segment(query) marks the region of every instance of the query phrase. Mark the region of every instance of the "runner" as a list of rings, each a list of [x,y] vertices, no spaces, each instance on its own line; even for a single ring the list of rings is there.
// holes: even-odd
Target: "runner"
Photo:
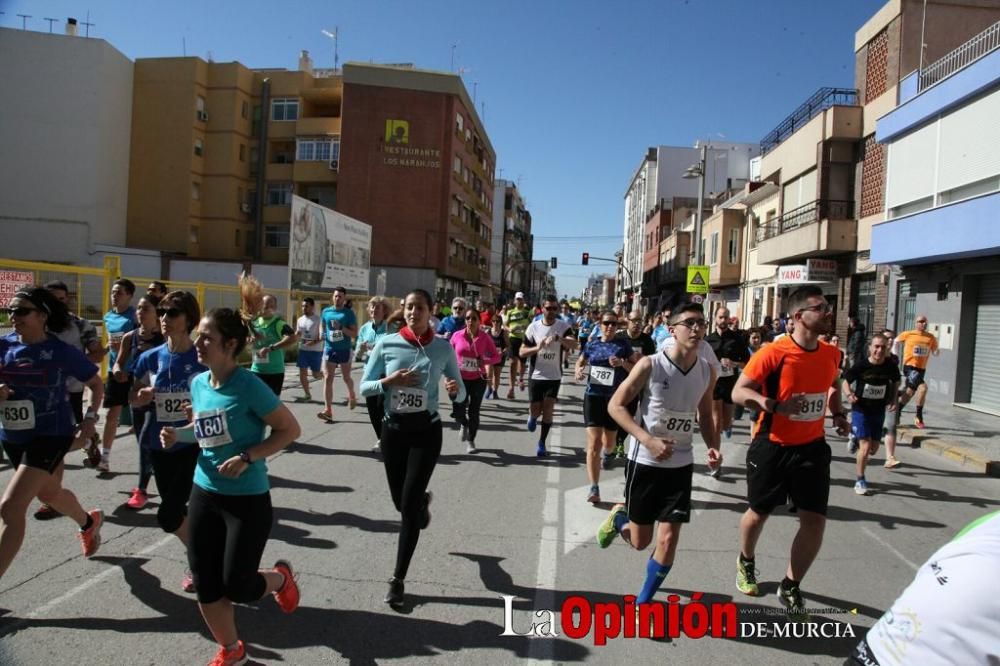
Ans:
[[[253,321],[253,357],[251,371],[269,386],[276,396],[280,397],[285,377],[285,349],[295,344],[297,339],[295,330],[277,313],[277,299],[272,295],[263,295],[260,302],[259,316]],[[241,290],[249,289],[256,290],[262,289],[259,283],[251,277],[241,281]],[[196,318],[191,324],[192,328],[198,323]]]
[[[142,354],[165,343],[157,314],[157,306],[161,299],[148,293],[139,300],[137,309],[139,322],[139,328],[125,334],[122,340],[121,349],[114,370],[124,369],[129,376],[129,383],[134,389],[135,370]],[[138,405],[131,401],[130,409],[137,442],[139,446],[139,472],[138,485],[132,489],[130,497],[126,503],[127,507],[134,510],[140,510],[145,507],[148,500],[147,492],[149,481],[153,473],[152,461],[149,452],[149,447],[144,447],[142,441],[142,431],[147,418],[154,418],[148,405]],[[159,445],[157,438],[154,444]]]
[[[516,292],[515,297],[515,306],[509,309],[504,322],[507,327],[509,338],[510,378],[510,387],[506,397],[510,400],[514,399],[515,384],[522,391],[525,387],[524,381],[525,363],[520,354],[520,349],[524,341],[525,332],[533,316],[531,310],[525,306],[524,292]]]
[[[196,466],[190,495],[188,560],[201,612],[220,650],[211,665],[225,666],[247,662],[246,649],[236,630],[233,603],[252,603],[272,594],[282,611],[289,614],[298,607],[300,595],[290,562],[279,559],[271,570],[258,569],[274,521],[265,459],[288,446],[301,432],[299,424],[273,391],[252,373],[238,366],[236,361],[249,339],[248,318],[230,309],[216,309],[199,322],[195,345],[197,361],[210,369],[191,379],[191,402],[195,422],[182,428],[164,427],[160,438],[167,452],[179,443],[194,443]],[[266,426],[270,426],[270,434],[264,438]]]
[[[498,393],[502,378],[502,372],[507,359],[509,340],[507,332],[503,329],[503,321],[501,315],[495,313],[491,320],[491,326],[488,332],[495,346],[500,353],[500,358],[496,363],[488,367],[488,384],[486,398],[495,400],[499,398]]]
[[[924,378],[930,356],[939,354],[939,349],[936,337],[927,331],[928,321],[926,315],[918,315],[916,319],[916,329],[902,332],[896,337],[896,345],[902,345],[903,373],[906,389],[899,401],[899,409],[902,410],[911,398],[916,394],[916,415],[914,423],[918,428],[924,429],[923,410],[926,398],[927,388]]]
[[[531,432],[535,431],[539,417],[541,417],[541,433],[536,449],[536,456],[542,457],[547,455],[546,441],[553,422],[554,407],[561,384],[562,370],[560,363],[560,350],[565,349],[575,349],[576,342],[572,335],[572,331],[567,323],[557,318],[558,304],[555,296],[548,296],[543,303],[543,318],[528,325],[524,335],[524,343],[519,352],[522,359],[531,358],[532,370],[529,389],[529,417],[527,421],[527,429]]]
[[[740,370],[749,359],[745,341],[741,334],[731,328],[729,308],[721,307],[715,311],[714,320],[716,331],[705,338],[719,360],[721,368],[714,392],[713,411],[715,427],[727,441],[731,439],[734,410],[732,391]]]
[[[480,329],[479,311],[473,309],[468,312],[466,319],[466,327],[452,336],[450,342],[454,348],[467,396],[465,401],[456,405],[460,417],[459,422],[467,422],[461,428],[461,438],[467,445],[467,453],[472,454],[477,452],[475,441],[480,422],[480,410],[487,383],[484,375],[488,372],[489,367],[499,361],[500,355],[490,335]]]
[[[190,335],[200,319],[200,307],[193,295],[185,291],[175,291],[167,294],[157,308],[161,329],[166,338],[166,343],[143,353],[135,366],[135,380],[130,401],[134,406],[148,410],[139,433],[141,459],[151,464],[160,498],[156,520],[164,532],[175,535],[186,547],[189,543],[188,506],[199,448],[191,443],[167,448],[161,447],[161,430],[167,426],[176,427],[189,421],[187,411],[191,401],[191,387],[194,376],[207,370],[199,360]],[[186,592],[194,592],[191,573],[185,573],[180,587]]]
[[[826,301],[820,288],[805,285],[794,291],[788,301],[794,324],[789,335],[763,348],[754,356],[739,378],[733,391],[733,400],[761,412],[747,455],[748,508],[740,522],[740,551],[737,563],[737,588],[746,595],[759,596],[754,559],[757,542],[770,512],[789,498],[797,509],[800,525],[791,547],[790,561],[784,578],[778,588],[778,596],[793,621],[805,621],[808,617],[803,605],[800,584],[820,549],[825,525],[829,493],[831,452],[824,435],[824,420],[829,408],[839,435],[847,435],[849,424],[842,410],[839,386],[839,352],[831,346],[820,342],[819,336],[832,327],[832,308]]]
[[[561,310],[559,318],[569,325],[574,338],[577,336],[577,316],[573,314],[572,310],[567,302],[563,301],[561,304]],[[568,361],[569,353],[564,348],[561,353],[563,369],[568,369]]]
[[[630,434],[625,503],[615,505],[596,533],[599,546],[606,549],[618,534],[636,550],[644,550],[654,538],[654,524],[658,522],[654,551],[647,563],[645,581],[636,599],[636,604],[650,602],[673,566],[682,525],[690,521],[693,472],[693,437],[696,410],[699,415],[701,437],[708,448],[707,457],[711,465],[719,467],[722,460],[717,432],[712,425],[712,392],[715,372],[705,358],[699,355],[698,346],[708,325],[701,304],[690,303],[678,306],[668,323],[677,341],[670,351],[642,358],[611,398],[609,412]],[[642,394],[638,417],[629,413],[626,406]]]
[[[887,411],[894,411],[897,406],[896,401],[900,376],[898,367],[886,359],[887,339],[881,334],[876,334],[871,339],[868,357],[853,364],[843,377],[847,390],[848,401],[852,406],[851,419],[853,436],[859,443],[856,460],[857,479],[854,488],[856,495],[869,495],[869,490],[865,473],[868,458],[877,452]]]
[[[370,299],[367,306],[370,320],[364,324],[359,331],[357,344],[359,357],[358,361],[366,362],[377,341],[386,335],[388,330],[389,303],[384,297],[375,296]],[[377,395],[366,397],[366,405],[370,421],[376,435],[376,442],[371,449],[375,451],[380,450],[381,429],[384,412],[383,396]]]
[[[595,326],[599,327],[600,315],[600,311],[596,310],[589,312],[584,310],[578,322],[578,343],[581,350],[589,340],[589,338]]]
[[[310,386],[310,372],[314,380],[322,380],[323,356],[322,323],[320,316],[315,313],[315,300],[310,297],[304,297],[301,303],[302,314],[296,322],[296,335],[299,344],[297,362],[300,382],[304,395],[295,402],[312,402],[312,397]]]
[[[893,469],[900,465],[900,461],[895,457],[898,421],[899,417],[898,394],[897,397],[897,408],[892,410],[887,410],[885,425],[883,433],[886,450],[886,459],[884,465],[885,469]],[[891,351],[895,348],[895,333],[890,329],[885,329],[882,333],[886,339],[887,361],[899,368],[899,357]]]
[[[110,296],[112,308],[103,316],[104,326],[109,342],[109,373],[106,380],[103,406],[107,408],[102,440],[101,459],[97,466],[100,473],[110,472],[111,451],[117,432],[122,408],[127,405],[130,388],[127,375],[124,371],[112,372],[114,367],[124,334],[138,327],[137,314],[131,303],[136,288],[132,281],[120,278],[113,283]]]
[[[161,281],[151,281],[147,288],[147,294],[154,296],[159,300],[162,300],[169,291],[165,283]]]
[[[587,439],[586,458],[587,474],[591,485],[586,501],[596,504],[601,501],[599,482],[601,468],[610,469],[614,456],[615,441],[618,425],[608,411],[610,397],[632,369],[633,348],[620,337],[616,337],[618,321],[612,310],[603,313],[599,321],[603,335],[597,340],[589,341],[577,359],[575,376],[577,381],[582,381],[586,378],[587,384],[583,400],[583,413]]]
[[[454,350],[448,342],[435,336],[429,325],[431,298],[427,291],[412,290],[406,297],[404,307],[407,325],[397,334],[388,335],[377,342],[365,367],[361,385],[362,395],[384,395],[386,412],[382,430],[383,460],[393,504],[402,517],[394,572],[384,601],[396,609],[404,604],[404,581],[422,529],[430,524],[431,516],[429,510],[432,494],[426,490],[440,454],[442,443],[442,428],[438,408],[439,381],[445,376],[445,387],[453,402],[464,402],[466,395]]]
[[[355,389],[351,371],[352,338],[358,334],[357,319],[353,310],[346,306],[347,296],[344,287],[335,287],[333,294],[333,304],[322,311],[323,328],[325,344],[324,389],[324,410],[316,415],[321,419],[332,423],[333,385],[337,370],[341,372],[342,379],[348,391],[348,407],[353,410],[356,405]]]
[[[452,335],[466,326],[466,314],[467,304],[465,300],[461,298],[456,298],[452,301],[451,314],[445,317],[436,328],[436,333],[446,339],[450,339]]]
[[[0,443],[15,471],[4,492],[0,514],[0,578],[4,575],[23,543],[28,507],[35,497],[78,524],[82,550],[85,557],[92,557],[100,547],[103,513],[99,510],[85,511],[73,493],[61,485],[64,457],[77,435],[88,439],[93,433],[98,416],[94,407],[86,412],[77,431],[66,387],[66,377],[75,377],[90,389],[96,406],[103,397],[103,386],[96,367],[82,352],[48,334],[72,326],[65,306],[43,287],[27,287],[17,292],[11,300],[7,314],[15,331],[0,339]]]
[[[757,328],[749,330],[748,336],[747,357],[751,358],[764,344],[761,331]],[[759,415],[755,410],[745,408],[742,404],[734,404],[734,420],[741,420],[745,413],[749,415],[751,423],[756,421]]]
[[[87,320],[79,317],[67,310],[69,325],[62,331],[48,331],[55,337],[86,354],[88,359],[96,365],[100,363],[105,352],[101,344],[96,328]],[[83,399],[84,385],[78,380],[70,375],[67,379],[67,388],[74,418],[74,422],[79,428],[83,419]],[[93,468],[100,462],[100,436],[95,432],[90,439],[77,438],[70,448],[70,451],[86,447],[86,459]],[[69,290],[64,282],[56,280],[46,283],[45,287],[59,302],[68,307]],[[33,515],[35,519],[44,521],[60,517],[59,513],[43,502]],[[91,394],[90,404],[94,405],[99,404]],[[62,467],[55,473],[61,482]]]

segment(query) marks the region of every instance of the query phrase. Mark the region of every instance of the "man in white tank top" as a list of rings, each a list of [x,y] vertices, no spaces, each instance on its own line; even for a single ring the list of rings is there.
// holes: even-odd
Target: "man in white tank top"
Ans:
[[[605,549],[618,533],[636,550],[645,549],[652,540],[654,523],[658,522],[654,552],[647,563],[645,582],[636,599],[637,604],[650,602],[673,564],[682,525],[690,520],[693,462],[693,436],[696,425],[708,449],[707,462],[714,467],[722,464],[719,435],[713,425],[712,404],[716,373],[707,360],[699,355],[699,347],[708,327],[701,304],[689,303],[674,309],[668,326],[676,341],[671,349],[641,359],[610,400],[608,412],[630,435],[626,480],[625,503],[614,507],[597,532],[597,543]],[[642,398],[636,417],[630,416],[627,406],[641,392]]]

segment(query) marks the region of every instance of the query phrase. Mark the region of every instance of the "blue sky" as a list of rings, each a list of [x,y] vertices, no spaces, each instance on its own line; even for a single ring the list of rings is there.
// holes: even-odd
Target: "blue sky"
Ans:
[[[188,55],[239,61],[251,67],[296,67],[299,49],[309,49],[317,67],[333,66],[332,42],[320,32],[338,25],[340,61],[411,62],[420,67],[445,70],[462,67],[467,86],[485,106],[485,125],[498,154],[498,176],[518,181],[532,214],[536,258],[558,257],[557,288],[560,293],[578,294],[592,269],[613,271],[613,264],[579,265],[582,251],[609,258],[622,243],[624,189],[648,146],[660,144],[690,146],[698,139],[757,142],[820,86],[854,86],[854,33],[886,0],[674,0],[609,2],[554,0],[491,2],[345,0],[228,1],[0,0],[0,26],[21,27],[17,14],[31,14],[28,29],[48,30],[44,17],[85,19],[89,9],[92,36],[103,38],[131,58]]]

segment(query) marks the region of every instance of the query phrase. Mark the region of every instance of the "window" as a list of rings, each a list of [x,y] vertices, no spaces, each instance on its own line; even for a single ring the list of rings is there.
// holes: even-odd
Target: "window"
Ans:
[[[453,163],[453,171],[458,174],[462,174],[462,161],[459,156],[455,156]]]
[[[280,183],[276,184],[268,184],[267,189],[267,194],[266,205],[273,206],[277,206],[290,205],[293,187],[291,183]]]
[[[738,264],[739,252],[739,229],[734,228],[730,230],[730,234],[728,246],[728,264]]]
[[[876,287],[876,277],[874,273],[854,276],[854,293],[853,304],[855,312],[860,322],[864,324],[869,335],[873,332],[874,322]]]
[[[245,144],[239,144],[239,160],[242,162],[246,161],[246,148],[247,148]]]
[[[196,200],[200,200],[200,183],[193,181],[192,184],[191,193],[192,199]]]
[[[280,248],[289,248],[289,230],[287,226],[267,225],[264,231],[264,243],[265,247]]]
[[[339,137],[335,138],[309,138],[297,140],[297,148],[296,159],[300,161],[319,161],[328,162],[332,160],[339,160],[339,154],[340,142]]]
[[[205,98],[201,96],[197,96],[196,101],[196,111],[199,113],[204,113],[206,109],[205,108],[206,105]]]
[[[241,105],[241,117],[245,120],[248,116],[249,104],[245,99]]]
[[[757,237],[760,226],[759,218],[751,212],[748,216],[750,234],[748,239],[749,249],[754,249],[757,245]]]
[[[277,98],[271,101],[271,119],[274,121],[294,121],[298,119],[299,103],[298,98]]]
[[[459,133],[462,133],[464,129],[464,119],[461,113],[456,113],[456,128]]]
[[[199,244],[199,226],[191,226],[189,229],[189,242],[192,244]]]
[[[719,232],[714,232],[711,236],[711,259],[710,264],[714,265],[718,263],[719,237]]]
[[[194,154],[199,157],[203,155],[203,140],[197,137],[194,141]]]
[[[453,196],[451,200],[451,215],[455,217],[459,216],[461,207],[460,200],[456,197]]]

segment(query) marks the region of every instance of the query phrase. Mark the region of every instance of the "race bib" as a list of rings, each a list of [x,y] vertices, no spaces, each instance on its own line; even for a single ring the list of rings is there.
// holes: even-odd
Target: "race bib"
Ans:
[[[341,342],[344,338],[343,330],[329,330],[327,338],[330,343],[336,343]]]
[[[806,422],[811,422],[823,419],[825,415],[826,401],[827,394],[825,392],[817,393],[805,394],[804,398],[805,402],[799,412],[790,416],[790,420]]]
[[[697,426],[693,412],[685,412],[665,411],[658,421],[654,423],[650,431],[655,437],[670,438],[681,444],[691,444],[693,433]]]
[[[556,351],[552,350],[544,350],[538,353],[540,364],[547,366],[554,366],[558,364],[558,355]]]
[[[591,384],[595,384],[603,386],[613,386],[615,373],[613,368],[596,366],[590,366],[590,380]]]
[[[187,420],[185,410],[185,406],[190,403],[191,399],[190,393],[186,392],[174,392],[172,393],[158,393],[155,398],[157,421],[161,423],[172,423]]]
[[[29,400],[7,400],[0,404],[0,420],[5,430],[15,431],[32,430],[35,428],[35,414],[33,402]]]
[[[882,386],[865,384],[861,398],[866,399],[878,400],[885,398],[887,387],[883,385]]]
[[[121,343],[123,338],[125,334],[124,332],[109,333],[109,343],[112,348],[116,349],[120,348]]]
[[[304,343],[308,343],[312,342],[316,340],[316,338],[313,334],[312,329],[301,329],[301,339]]]
[[[732,367],[720,366],[719,376],[720,378],[727,377],[732,377],[734,373]]]
[[[423,389],[410,387],[403,387],[401,388],[395,388],[391,396],[390,405],[390,411],[398,413],[411,413],[427,411],[427,391]]]
[[[196,440],[201,448],[212,448],[228,444],[232,442],[228,426],[228,420],[224,409],[219,408],[205,412],[200,412],[195,415],[194,428]]]
[[[918,345],[913,346],[913,357],[929,357],[930,353],[930,347],[926,346]]]
[[[480,371],[479,359],[474,357],[462,357],[461,364],[461,372],[471,373]]]

